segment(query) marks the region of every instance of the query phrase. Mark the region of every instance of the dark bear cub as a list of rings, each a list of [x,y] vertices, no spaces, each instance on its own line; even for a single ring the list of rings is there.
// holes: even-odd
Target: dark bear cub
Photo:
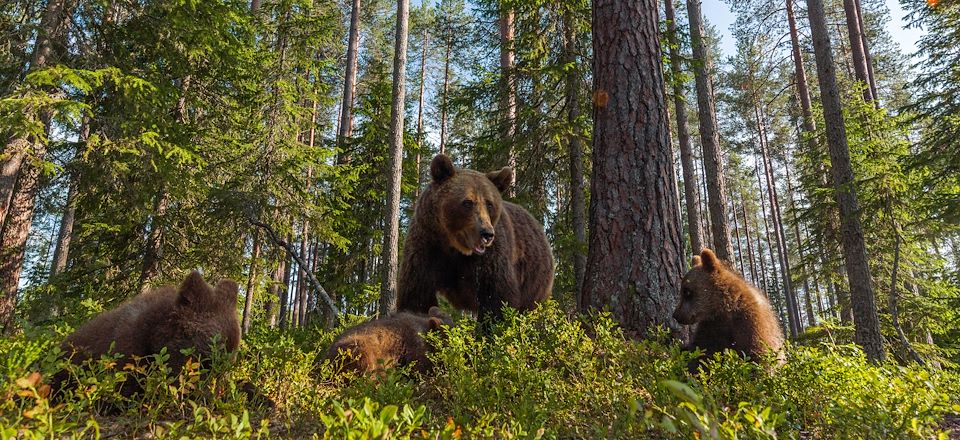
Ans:
[[[142,357],[157,354],[165,347],[169,356],[167,363],[173,374],[178,374],[189,358],[181,352],[185,349],[192,349],[194,358],[208,359],[215,349],[214,340],[218,340],[228,352],[236,352],[240,339],[240,328],[237,317],[238,284],[230,280],[222,280],[214,288],[206,283],[197,271],[188,275],[179,287],[166,286],[142,293],[111,310],[100,314],[79,328],[62,342],[61,348],[74,364],[79,364],[88,359],[95,359],[105,354],[112,353],[122,354],[118,368],[135,361],[135,357]],[[132,378],[121,387],[121,393],[127,397],[141,390]],[[68,376],[65,371],[54,377],[54,391],[58,388]]]
[[[437,307],[431,307],[427,315],[404,312],[399,312],[384,318],[377,319],[349,328],[336,338],[327,353],[327,358],[343,370],[351,370],[361,374],[368,374],[387,368],[414,364],[414,370],[423,373],[427,372],[433,367],[427,356],[429,347],[422,334],[440,330],[445,326],[453,325],[452,319]]]
[[[703,350],[708,356],[728,348],[732,349],[756,361],[768,353],[775,353],[781,358],[784,338],[777,318],[766,297],[737,274],[725,267],[712,250],[704,249],[700,256],[693,257],[692,268],[683,276],[680,301],[673,315],[678,322],[685,325],[698,324],[691,341],[686,348]],[[695,371],[700,362],[696,361],[690,364],[691,371]]]
[[[437,293],[443,294],[457,309],[479,312],[480,317],[492,314],[498,316],[503,303],[521,310],[528,310],[551,295],[554,274],[552,254],[542,225],[520,206],[502,200],[501,193],[510,187],[514,171],[508,167],[486,174],[471,170],[456,168],[448,156],[438,154],[431,163],[432,181],[419,197],[404,248],[398,283],[398,309],[422,313],[437,305]]]

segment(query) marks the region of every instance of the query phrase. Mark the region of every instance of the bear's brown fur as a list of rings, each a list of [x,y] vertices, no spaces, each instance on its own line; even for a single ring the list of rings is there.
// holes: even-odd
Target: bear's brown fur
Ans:
[[[193,349],[194,357],[208,358],[215,348],[213,342],[216,335],[228,352],[236,352],[240,339],[240,328],[237,318],[237,282],[222,279],[214,288],[206,283],[197,271],[188,275],[179,287],[167,286],[142,293],[113,309],[95,317],[66,338],[60,346],[63,351],[75,364],[110,353],[122,354],[120,365],[133,362],[135,357],[143,357],[156,354],[166,347],[169,358],[166,363],[174,374],[178,374],[188,359],[180,350]],[[131,381],[127,381],[120,390],[127,397],[140,389]],[[56,389],[66,377],[63,372],[54,381]]]
[[[543,227],[522,207],[502,200],[501,193],[510,187],[514,172],[508,167],[485,174],[471,170],[455,168],[449,157],[438,154],[431,163],[432,181],[419,197],[405,244],[398,283],[398,309],[422,313],[437,304],[437,292],[442,293],[456,308],[478,312],[481,318],[489,314],[499,316],[503,303],[520,310],[528,310],[550,296],[554,277],[553,258]]]
[[[399,312],[387,317],[374,320],[349,328],[336,338],[327,352],[327,358],[334,362],[335,366],[344,370],[349,370],[362,374],[366,374],[397,366],[406,366],[414,363],[414,370],[423,373],[427,372],[433,367],[427,356],[429,346],[421,334],[439,330],[444,326],[453,325],[452,319],[437,307],[431,307],[427,315]]]
[[[704,249],[700,256],[693,257],[692,268],[683,276],[680,301],[673,316],[681,324],[698,324],[691,341],[686,347],[690,349],[699,348],[709,355],[730,348],[754,360],[761,360],[768,352],[782,356],[783,335],[777,318],[767,298],[735,272],[727,268],[710,249]],[[698,361],[689,366],[695,370]]]

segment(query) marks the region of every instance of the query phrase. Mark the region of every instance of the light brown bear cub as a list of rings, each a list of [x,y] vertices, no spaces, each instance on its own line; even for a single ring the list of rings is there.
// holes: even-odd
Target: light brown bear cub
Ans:
[[[685,348],[703,350],[708,356],[728,348],[754,360],[760,360],[766,353],[776,353],[782,360],[782,347],[784,339],[777,317],[766,297],[736,273],[726,268],[711,250],[705,248],[700,255],[693,258],[692,267],[684,276],[682,280],[680,301],[673,315],[678,322],[685,325],[698,324],[691,341]],[[689,367],[694,371],[700,362],[694,361]]]
[[[477,312],[480,318],[500,316],[503,303],[520,310],[529,310],[550,296],[554,278],[553,258],[543,226],[521,206],[503,200],[500,194],[509,188],[513,179],[513,169],[506,167],[486,174],[455,167],[449,157],[441,154],[433,159],[430,169],[432,180],[419,197],[404,247],[398,282],[398,310],[424,313],[438,304],[437,293],[442,294],[458,309]]]
[[[216,348],[213,343],[216,337],[228,352],[236,352],[240,339],[240,328],[237,318],[237,282],[222,279],[214,288],[206,283],[197,271],[188,275],[179,287],[167,286],[142,293],[113,309],[95,317],[66,338],[60,347],[75,364],[110,353],[123,354],[119,366],[133,362],[135,358],[157,354],[165,347],[169,356],[167,363],[174,375],[178,374],[189,358],[181,350],[193,349],[193,358],[208,358]],[[129,396],[140,389],[129,379],[120,390],[123,394]],[[64,372],[54,379],[54,389],[66,378]]]
[[[328,351],[327,356],[336,366],[362,374],[367,374],[396,366],[403,366],[414,364],[414,371],[422,373],[428,372],[433,367],[427,356],[429,348],[427,342],[423,337],[424,333],[440,330],[445,326],[453,325],[452,319],[437,307],[431,307],[427,315],[404,312],[399,312],[384,318],[374,320],[349,328],[336,338]]]

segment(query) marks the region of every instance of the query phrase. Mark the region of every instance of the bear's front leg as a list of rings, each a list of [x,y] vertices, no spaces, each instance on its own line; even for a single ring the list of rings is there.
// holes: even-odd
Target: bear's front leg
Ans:
[[[488,255],[489,260],[485,260],[482,264],[478,265],[476,273],[476,288],[478,304],[478,319],[483,326],[492,321],[498,321],[502,319],[502,308],[509,299],[518,297],[519,283],[513,266],[505,255]]]
[[[397,310],[402,311],[410,311],[420,313],[426,313],[432,307],[438,305],[436,293],[438,289],[434,264],[424,250],[414,249],[408,244],[405,250],[398,280],[398,287]]]

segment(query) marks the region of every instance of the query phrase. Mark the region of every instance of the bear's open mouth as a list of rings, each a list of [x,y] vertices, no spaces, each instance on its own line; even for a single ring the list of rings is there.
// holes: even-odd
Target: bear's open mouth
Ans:
[[[482,244],[478,244],[473,248],[473,252],[478,255],[483,255],[486,251],[486,247],[481,243]]]

